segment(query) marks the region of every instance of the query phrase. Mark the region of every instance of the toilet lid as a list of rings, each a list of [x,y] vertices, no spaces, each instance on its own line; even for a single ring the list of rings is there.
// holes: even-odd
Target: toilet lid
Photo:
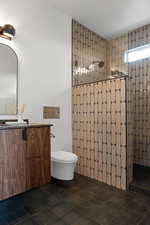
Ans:
[[[76,162],[78,157],[74,154],[70,152],[62,151],[55,151],[57,152],[52,152],[51,158],[52,156],[52,161],[58,162],[71,163]]]

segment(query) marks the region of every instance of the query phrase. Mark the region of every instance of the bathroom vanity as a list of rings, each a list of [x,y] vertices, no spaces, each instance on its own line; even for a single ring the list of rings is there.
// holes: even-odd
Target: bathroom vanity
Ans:
[[[24,124],[22,120],[22,115],[24,107],[18,104],[18,57],[15,51],[10,46],[0,43],[0,113],[1,117],[11,115],[16,115],[17,121],[21,121],[22,124],[17,123],[13,124],[6,124],[6,122],[15,122],[11,120],[0,120],[0,200],[6,199],[10,197],[47,183],[50,181],[50,130],[52,125],[47,124]]]
[[[10,197],[26,191],[31,189],[35,187],[38,187],[47,183],[50,181],[50,148],[51,144],[50,137],[50,130],[52,125],[40,124],[7,125],[3,124],[5,125],[0,125],[0,200],[6,199]]]

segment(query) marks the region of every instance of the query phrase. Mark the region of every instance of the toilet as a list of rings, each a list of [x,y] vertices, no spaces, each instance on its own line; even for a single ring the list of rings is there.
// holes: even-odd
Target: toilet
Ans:
[[[74,172],[76,163],[78,159],[78,157],[74,154],[70,152],[62,151],[55,151],[57,152],[52,152],[51,159],[51,171],[52,177],[57,179],[64,180],[72,180],[74,177]]]

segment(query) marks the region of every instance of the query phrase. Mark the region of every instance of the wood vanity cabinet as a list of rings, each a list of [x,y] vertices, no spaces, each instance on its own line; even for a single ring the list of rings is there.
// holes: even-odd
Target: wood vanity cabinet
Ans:
[[[25,191],[26,189],[26,143],[22,138],[22,129],[11,129],[7,130],[0,130],[0,199],[4,199],[17,194]]]
[[[50,131],[49,127],[44,127],[46,128],[29,128],[27,131],[27,152],[26,156],[27,174],[27,189],[30,189],[34,187],[38,187],[39,186],[47,183],[50,179],[50,140],[49,142],[50,136]]]
[[[50,180],[50,126],[44,126],[42,127],[33,127],[12,129],[0,130],[0,200],[7,198],[26,191],[32,188],[48,183]]]

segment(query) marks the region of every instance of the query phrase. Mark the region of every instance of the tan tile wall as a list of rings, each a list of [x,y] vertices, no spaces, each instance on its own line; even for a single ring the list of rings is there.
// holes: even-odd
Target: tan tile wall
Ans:
[[[134,131],[134,143],[133,147],[134,151],[134,163],[146,166],[150,166],[150,112],[150,59],[143,59],[145,60],[141,60],[134,63],[130,63],[129,66],[129,75],[131,79],[131,86],[133,99],[132,102],[132,107],[134,111],[134,120],[133,124],[134,128],[133,133]],[[150,43],[150,25],[146,25],[129,33],[128,38],[129,36],[129,49],[141,46],[142,45]]]
[[[127,156],[126,127],[126,91],[125,86],[126,82],[124,78],[120,79],[116,79],[103,81],[97,83],[73,87],[73,151],[78,155],[79,159],[77,165],[76,172],[83,175],[90,177],[108,184],[118,188],[122,190],[126,190],[127,186],[127,182],[126,178],[127,174]]]
[[[126,99],[127,117],[127,150],[127,187],[132,182],[133,178],[133,154],[134,148],[133,150],[134,142],[134,109],[133,99],[132,90],[132,86],[130,78],[129,78],[127,79],[126,80]]]
[[[107,41],[95,33],[88,29],[82,25],[75,21],[73,21],[72,28],[72,36],[73,40],[72,45],[72,53],[73,51],[72,59],[73,79],[73,86],[76,85],[95,82],[101,80],[105,79],[107,74],[106,72],[107,66],[106,58],[107,54]],[[79,72],[77,75],[76,72],[79,68],[88,68],[90,64],[94,61],[102,61],[100,60],[104,61],[105,64],[103,68],[98,68],[100,67],[96,66],[93,72],[90,72],[86,74],[84,73]]]
[[[128,152],[129,164],[128,162],[130,173],[130,179],[132,176],[132,163],[134,160],[134,163],[146,166],[150,166],[150,149],[149,145],[150,135],[150,118],[149,114],[150,104],[149,98],[150,100],[150,59],[141,60],[134,63],[126,64],[124,62],[124,50],[130,49],[144,45],[150,43],[150,25],[146,25],[120,37],[110,41],[108,47],[109,56],[108,60],[109,70],[118,70],[124,73],[128,73],[130,79],[128,85],[128,98],[130,98],[127,105],[128,111],[128,115],[130,114],[128,121],[128,145],[129,150]]]
[[[122,36],[112,40],[108,41],[107,49],[108,55],[107,53],[108,59],[107,57],[108,69],[108,74],[112,75],[111,74],[111,71],[118,71],[126,75],[129,75],[129,69],[128,64],[124,63],[124,54],[127,49],[128,51],[128,34],[126,34]],[[133,111],[134,113],[133,104],[133,98],[132,93],[131,80],[129,79],[127,79],[126,86],[126,94],[127,106],[126,104],[127,112],[127,183],[130,184],[133,178],[133,131],[133,120],[134,116]]]
[[[150,25],[145,26],[115,39],[110,41],[106,41],[83,26],[73,21],[73,85],[84,84],[80,86],[73,87],[73,147],[74,151],[79,157],[79,161],[77,165],[77,172],[86,176],[88,176],[124,190],[133,179],[133,162],[150,167],[150,151],[149,147],[150,133],[150,82],[150,59],[146,59],[135,63],[127,64],[124,63],[124,51],[139,46],[150,43]],[[77,76],[74,72],[76,68],[75,61],[78,61],[78,65],[85,67],[91,63],[91,61],[100,59],[106,61],[104,68],[88,75],[81,74]],[[126,85],[122,83],[124,79],[120,81],[121,88],[118,95],[116,91],[117,80],[96,82],[107,78],[112,75],[111,71],[118,71],[129,75],[129,79],[126,79]],[[120,112],[124,111],[124,106],[126,111],[126,129],[118,129],[116,123],[122,123],[120,117],[117,117],[119,111],[115,108],[120,107]],[[126,104],[121,101],[119,106],[116,102],[117,96],[122,96],[123,86],[126,86]],[[127,137],[125,147],[123,138]],[[119,122],[112,122],[115,117]],[[119,149],[118,145],[123,146]],[[128,135],[124,134],[126,130]],[[86,85],[84,83],[92,83]],[[109,84],[111,87],[109,90]]]
[[[116,71],[116,70],[123,73],[123,74],[128,75],[128,64],[125,64],[124,61],[124,53],[127,49],[128,51],[128,34],[127,34],[112,40],[108,41],[107,48],[107,60],[108,68],[107,72],[110,73],[112,71]]]

